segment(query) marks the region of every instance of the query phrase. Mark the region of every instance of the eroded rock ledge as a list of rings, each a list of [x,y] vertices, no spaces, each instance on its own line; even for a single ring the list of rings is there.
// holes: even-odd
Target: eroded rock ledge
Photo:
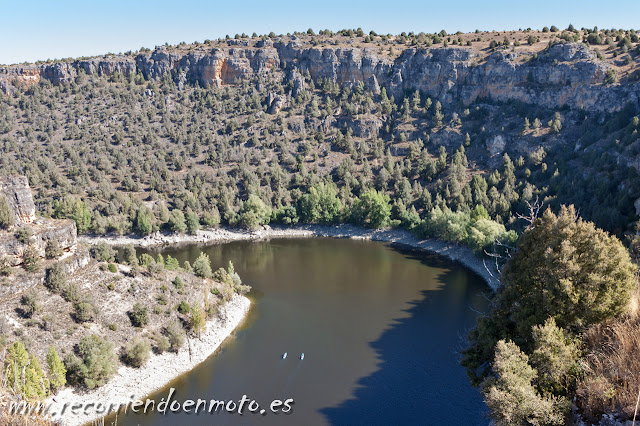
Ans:
[[[467,105],[479,98],[489,98],[500,101],[516,100],[551,108],[567,106],[594,111],[607,111],[620,109],[630,102],[640,107],[640,83],[604,84],[609,64],[601,60],[585,45],[577,43],[556,44],[539,55],[501,51],[487,55],[472,47],[456,47],[423,49],[407,48],[394,60],[374,48],[346,47],[315,47],[296,38],[278,37],[274,40],[245,41],[241,43],[230,39],[227,47],[208,49],[203,47],[187,52],[158,47],[152,52],[129,55],[115,55],[37,65],[16,65],[0,67],[0,90],[11,94],[17,87],[37,84],[42,78],[57,85],[69,83],[74,80],[80,70],[88,74],[110,75],[116,72],[126,75],[140,73],[150,79],[160,79],[169,73],[179,86],[187,81],[207,85],[222,85],[271,73],[296,84],[295,76],[307,71],[314,80],[328,79],[341,84],[363,83],[376,94],[382,87],[397,96],[406,90],[420,90],[444,102],[461,101]]]

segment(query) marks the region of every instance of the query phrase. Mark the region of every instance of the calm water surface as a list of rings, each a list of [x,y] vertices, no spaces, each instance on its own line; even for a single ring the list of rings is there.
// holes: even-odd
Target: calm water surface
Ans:
[[[239,399],[245,394],[267,409],[273,399],[295,399],[289,415],[267,413],[263,416],[246,411],[243,415],[223,413],[133,415],[119,416],[118,425],[166,425],[257,424],[262,425],[381,424],[486,425],[485,408],[478,390],[469,385],[464,369],[458,365],[463,338],[475,322],[476,312],[486,309],[487,301],[482,295],[490,290],[480,278],[460,265],[430,254],[396,248],[378,242],[314,238],[308,239],[274,240],[267,242],[236,242],[219,245],[163,249],[162,254],[193,262],[202,250],[209,254],[214,269],[233,262],[244,283],[254,287],[250,295],[253,305],[246,321],[223,346],[219,353],[151,397],[159,401],[171,387],[176,388],[174,399]],[[284,360],[280,357],[285,350],[290,355]],[[298,360],[303,351],[306,359]]]

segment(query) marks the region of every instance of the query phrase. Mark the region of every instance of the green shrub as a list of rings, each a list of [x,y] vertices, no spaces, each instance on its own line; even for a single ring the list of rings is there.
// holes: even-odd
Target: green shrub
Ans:
[[[180,325],[176,321],[172,321],[165,329],[165,333],[168,339],[169,343],[169,349],[173,352],[177,352],[181,348],[184,343],[185,339],[185,335],[184,331]]]
[[[33,235],[33,232],[31,228],[27,226],[23,226],[19,228],[18,228],[15,234],[16,239],[21,243],[24,244],[28,244],[30,240]]]
[[[168,255],[166,259],[165,260],[165,269],[170,270],[177,270],[181,268],[177,259],[169,255]]]
[[[368,190],[359,197],[355,199],[351,212],[352,219],[356,224],[368,227],[379,228],[387,225],[389,221],[391,212],[391,208],[389,196],[381,192],[374,190]]]
[[[212,276],[212,272],[209,257],[205,252],[201,252],[198,258],[194,261],[193,268],[193,273],[197,276],[203,278],[209,278]]]
[[[174,209],[172,211],[168,221],[168,226],[171,231],[179,233],[183,232],[187,230],[187,225],[185,219],[184,213],[180,210]]]
[[[298,206],[301,221],[308,223],[331,224],[336,222],[340,219],[340,215],[342,210],[342,204],[338,195],[338,191],[336,185],[332,183],[319,182],[311,187],[308,193],[303,195],[298,202]]]
[[[92,301],[86,300],[74,303],[74,317],[76,321],[81,323],[93,321],[97,318],[97,307]]]
[[[184,287],[184,283],[182,279],[178,276],[176,276],[172,283],[175,287],[176,289],[180,289]]]
[[[139,265],[142,266],[147,266],[147,267],[156,263],[155,259],[150,255],[146,253],[143,253],[139,258]]]
[[[122,257],[123,255],[123,263],[126,264],[133,266],[137,266],[138,265],[138,261],[135,248],[131,244],[129,245],[124,247]]]
[[[68,283],[62,291],[62,297],[68,302],[75,303],[81,301],[81,295],[80,290],[76,283]]]
[[[112,273],[117,273],[118,271],[116,265],[112,263],[109,263],[108,266],[108,270]]]
[[[72,384],[84,386],[91,389],[101,386],[109,380],[114,375],[117,370],[116,365],[116,357],[113,348],[113,344],[107,340],[94,334],[83,337],[74,349],[75,354],[69,354],[65,357],[64,361],[67,372],[68,381]]]
[[[150,358],[151,346],[147,339],[140,339],[136,338],[125,346],[124,349],[123,360],[129,365],[133,367],[139,368],[143,366]]]
[[[200,227],[200,221],[197,214],[192,211],[191,209],[187,209],[186,217],[186,221],[187,229],[189,234],[194,235],[196,234]]]
[[[170,349],[171,346],[168,337],[165,336],[157,332],[154,336],[155,345],[155,349],[154,347],[156,353],[161,354]]]
[[[635,268],[626,249],[618,239],[595,227],[593,223],[578,218],[574,207],[563,207],[557,217],[549,208],[537,221],[535,227],[524,233],[517,251],[503,271],[505,286],[504,297],[518,298],[522,306],[511,316],[518,322],[523,321],[520,331],[529,333],[532,325],[541,324],[551,315],[560,327],[574,329],[600,322],[624,312],[628,309],[632,291],[636,288]],[[547,292],[557,296],[548,300]]]
[[[103,242],[101,242],[91,248],[90,252],[92,257],[99,261],[104,262],[114,262],[116,258],[116,253],[114,249],[109,245]]]
[[[34,291],[30,291],[26,293],[21,297],[22,310],[23,316],[27,318],[32,318],[33,315],[38,311],[40,307],[38,302],[37,295]]]
[[[179,302],[181,303],[177,306],[177,311],[182,314],[186,315],[187,314],[191,311],[191,307],[188,302],[184,301]]]
[[[251,194],[245,202],[243,203],[240,220],[243,225],[248,228],[255,228],[260,225],[264,225],[269,223],[272,211],[270,206],[266,205],[262,199],[255,194]]]
[[[565,415],[569,407],[568,401],[551,397],[543,397],[536,390],[533,383],[537,376],[536,371],[529,365],[527,355],[520,350],[514,343],[502,340],[496,345],[495,356],[493,362],[494,375],[486,380],[483,385],[483,393],[492,418],[499,425],[530,425],[534,424],[547,425],[565,425]]]
[[[534,326],[532,331],[534,343],[534,349],[530,357],[531,364],[536,370],[538,375],[537,386],[544,394],[566,394],[569,389],[574,388],[576,380],[576,374],[578,370],[579,340],[569,336],[567,332],[557,327],[553,318],[548,318],[543,325]]]
[[[1,256],[0,259],[0,275],[5,276],[5,277],[10,276],[13,272],[12,264],[10,262],[6,256]]]
[[[63,252],[58,241],[54,240],[48,240],[46,245],[45,248],[45,258],[48,259],[56,259],[62,256]]]
[[[143,305],[137,302],[134,305],[132,309],[128,314],[131,322],[134,327],[143,327],[147,325],[149,321],[147,308]]]
[[[25,270],[29,272],[36,272],[40,270],[41,264],[41,258],[38,250],[34,246],[30,245],[23,251],[23,265]]]

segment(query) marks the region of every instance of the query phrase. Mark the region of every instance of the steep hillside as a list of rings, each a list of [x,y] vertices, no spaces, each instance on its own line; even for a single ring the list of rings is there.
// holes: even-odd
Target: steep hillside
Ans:
[[[38,208],[44,215],[75,219],[80,233],[148,233],[160,228],[185,230],[182,217],[169,221],[171,211],[183,212],[193,228],[221,223],[254,226],[261,223],[357,221],[350,209],[356,197],[373,188],[392,197],[391,223],[414,228],[435,208],[468,211],[481,204],[492,219],[518,230],[515,213],[525,211],[527,202],[538,197],[557,208],[560,203],[575,203],[583,216],[616,233],[632,232],[637,212],[633,202],[640,197],[638,123],[639,107],[638,37],[635,31],[546,31],[457,34],[364,35],[352,30],[335,33],[257,36],[145,49],[135,53],[3,67],[0,73],[1,86],[6,94],[0,105],[1,172],[26,174],[35,189]],[[303,208],[303,197],[322,180],[329,184],[329,197],[340,199],[340,213],[321,219]],[[245,212],[259,208],[265,211],[259,220]],[[256,194],[261,203],[245,205],[250,194]],[[439,234],[426,224],[422,232]]]

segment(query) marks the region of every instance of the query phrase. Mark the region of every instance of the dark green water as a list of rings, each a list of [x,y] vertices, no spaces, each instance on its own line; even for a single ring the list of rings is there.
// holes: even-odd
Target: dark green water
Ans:
[[[223,346],[219,353],[169,385],[176,389],[173,399],[232,399],[237,401],[244,395],[257,401],[267,414],[250,413],[245,407],[243,415],[225,413],[128,415],[118,417],[118,425],[290,424],[295,425],[345,424],[381,424],[486,425],[485,408],[478,390],[469,385],[464,369],[458,365],[464,337],[476,320],[476,311],[485,310],[487,302],[483,295],[490,290],[480,278],[460,265],[430,254],[396,248],[377,242],[315,238],[232,243],[210,246],[194,246],[161,250],[162,254],[193,262],[202,250],[209,254],[214,268],[226,265],[230,259],[245,283],[254,287],[250,296],[253,304],[246,322]],[[272,399],[294,399],[290,414],[274,414],[268,409]],[[168,393],[168,388],[151,396],[158,401]],[[285,350],[290,355],[284,360],[280,357]],[[306,359],[298,360],[303,351]]]

